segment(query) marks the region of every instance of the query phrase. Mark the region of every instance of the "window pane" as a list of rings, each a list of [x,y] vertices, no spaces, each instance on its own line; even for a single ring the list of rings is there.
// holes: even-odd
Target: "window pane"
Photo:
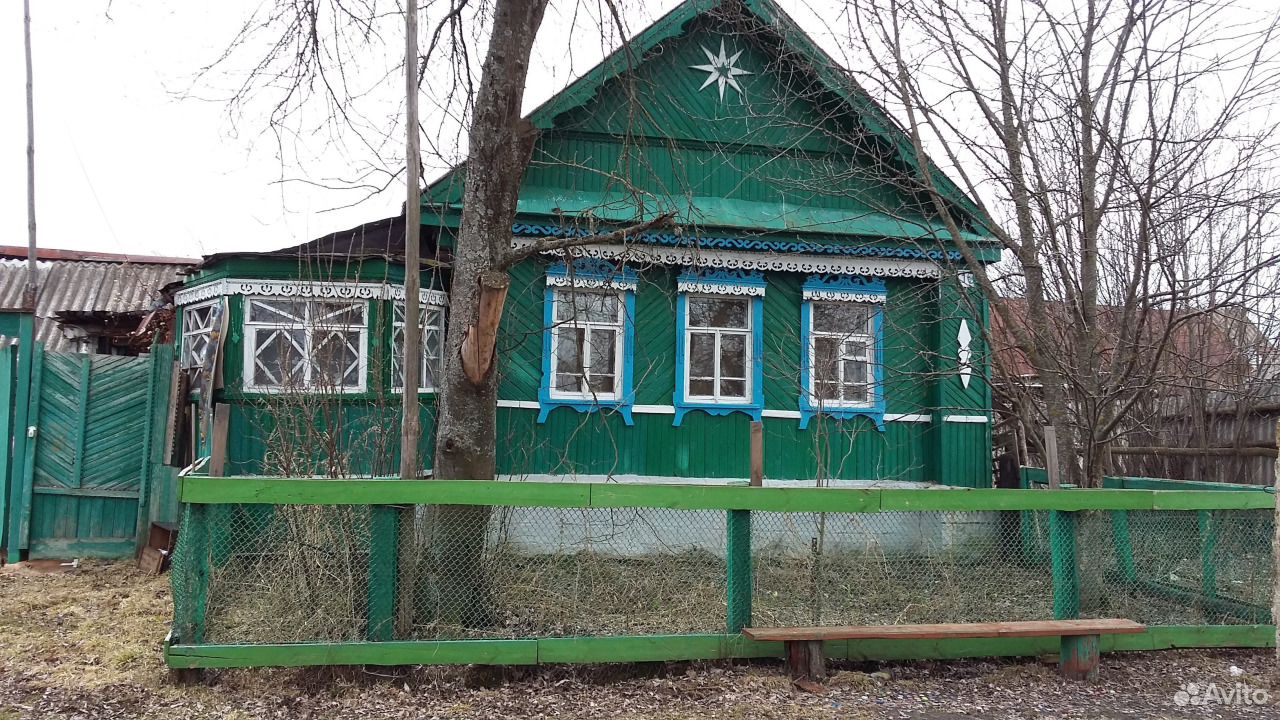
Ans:
[[[720,382],[720,397],[745,398],[746,394],[746,384],[745,380],[729,380],[727,379]]]
[[[348,302],[313,301],[311,308],[311,320],[313,325],[324,327],[347,326],[363,326],[365,304],[361,302],[354,303]]]
[[[746,379],[746,336],[739,334],[725,334],[721,336],[720,375],[725,378]]]
[[[855,383],[860,384],[864,384],[869,381],[868,374],[868,363],[861,360],[848,360],[844,362],[844,382],[847,384]]]
[[[591,353],[590,364],[592,375],[598,374],[612,374],[615,368],[616,356],[616,344],[617,332],[609,329],[591,329]]]
[[[690,379],[689,384],[689,394],[692,396],[709,396],[713,395],[714,380],[708,379]]]
[[[854,339],[844,342],[844,353],[845,357],[864,361],[869,360],[868,353],[869,345],[864,339]]]
[[[304,331],[267,328],[254,330],[255,344],[255,352],[253,376],[254,385],[261,387],[299,388],[305,384],[305,356],[303,348]]]
[[[866,384],[845,384],[843,392],[843,400],[847,402],[854,402],[863,403],[868,401],[868,389]]]
[[[690,338],[688,363],[689,363],[689,378],[711,378],[714,374],[715,335],[707,333],[691,333]]]
[[[294,327],[301,327],[305,321],[305,313],[306,301],[300,300],[284,300],[250,299],[249,321],[256,323],[271,323]]]
[[[557,290],[556,321],[583,323],[587,322],[615,324],[619,323],[619,298],[617,293],[590,292],[577,290]]]
[[[813,338],[814,352],[812,373],[814,384],[837,380],[838,376],[838,367],[840,342],[830,337],[816,336]]]
[[[312,385],[320,387],[346,387],[358,385],[360,352],[359,348],[360,336],[358,332],[326,330],[313,330],[312,337],[312,352],[313,376],[311,380]]]
[[[570,327],[559,327],[555,332],[555,389],[568,392],[580,392],[583,369],[583,330]]]
[[[593,373],[590,378],[588,385],[591,392],[602,394],[612,394],[614,391],[614,382],[615,378],[612,374],[600,375]]]
[[[862,334],[868,332],[870,310],[867,306],[848,302],[814,302],[811,307],[812,319],[812,327],[815,332],[837,333],[842,335],[855,333]]]
[[[833,401],[838,399],[838,386],[836,382],[832,381],[815,382],[814,391],[814,395],[817,400],[824,401]]]
[[[713,327],[745,329],[749,327],[748,320],[748,300],[698,297],[689,297],[688,302],[688,326],[693,327]]]

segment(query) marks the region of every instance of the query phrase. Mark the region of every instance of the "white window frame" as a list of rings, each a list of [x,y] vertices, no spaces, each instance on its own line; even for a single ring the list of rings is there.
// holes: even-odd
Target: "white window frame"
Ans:
[[[588,287],[553,287],[552,292],[552,324],[550,336],[550,372],[548,394],[552,400],[575,400],[616,402],[622,398],[623,375],[626,362],[625,354],[627,299],[625,290]],[[583,330],[583,384],[587,387],[576,392],[557,389],[557,380],[559,359],[556,350],[561,332],[567,328]],[[610,295],[616,298],[618,311],[616,321],[611,323],[582,320],[575,317],[569,320],[556,320],[559,316],[559,310],[566,296],[574,293],[585,294]],[[591,330],[605,329],[614,331],[614,343],[613,392],[592,391],[589,386],[592,351]]]
[[[426,355],[428,348],[424,342],[422,348],[424,355],[420,362],[424,364],[434,360],[436,372],[432,375],[438,379],[443,368],[446,319],[447,306],[431,303],[420,303],[419,319],[423,322],[422,327],[424,331],[427,327],[425,320],[428,310],[437,311],[439,322],[433,327],[439,331],[440,340],[435,357]],[[391,341],[392,363],[392,389],[396,392],[404,392],[403,367],[396,370],[394,360],[398,342],[403,343],[403,329],[406,325],[403,319],[405,300],[392,300],[392,330]],[[426,385],[419,382],[419,392],[434,393],[439,389],[437,385]],[[400,312],[397,320],[397,308]]]
[[[809,370],[808,384],[809,404],[815,408],[873,408],[877,406],[877,389],[876,385],[878,354],[877,316],[881,308],[874,304],[845,300],[808,300],[810,307],[808,314],[808,356]],[[860,401],[821,399],[817,393],[818,374],[817,369],[816,346],[818,337],[836,339],[841,349],[837,364],[837,384],[843,396],[845,360],[861,360],[866,363],[866,400]],[[819,305],[844,305],[860,307],[867,311],[867,327],[860,332],[851,331],[847,332],[817,331],[814,326],[815,310]],[[852,340],[862,340],[865,348],[865,357],[861,358],[844,354],[845,343]]]
[[[368,301],[346,299],[247,295],[243,297],[244,358],[242,383],[245,392],[272,393],[305,392],[330,392],[342,394],[365,392],[367,388],[369,320],[370,312]],[[279,302],[286,301],[297,301],[305,304],[304,318],[300,328],[306,330],[305,337],[306,347],[303,351],[308,360],[303,364],[304,372],[303,384],[297,386],[255,385],[254,378],[256,371],[257,343],[257,329],[265,328],[296,329],[300,327],[273,322],[251,321],[253,301]],[[361,323],[335,326],[344,330],[357,332],[358,338],[358,377],[356,386],[316,386],[312,380],[314,364],[311,360],[312,350],[311,344],[313,330],[327,326],[313,324],[311,317],[312,307],[318,303],[346,303],[361,310]]]
[[[754,400],[754,353],[753,298],[745,295],[703,294],[688,293],[684,307],[684,337],[685,357],[683,397],[689,403],[742,406],[751,404]],[[739,302],[745,305],[746,328],[696,327],[691,325],[691,300],[704,299],[731,302]],[[723,379],[720,372],[721,355],[720,351],[722,335],[742,335],[744,342],[744,394],[740,396],[726,396],[720,394],[720,385]],[[715,334],[713,381],[714,394],[710,395],[693,395],[690,390],[692,379],[692,336],[695,332],[699,334]]]
[[[182,307],[181,368],[197,368],[202,367],[202,360],[191,356],[191,339],[202,336],[206,337],[206,347],[208,342],[208,338],[214,330],[212,323],[215,315],[214,308],[221,302],[222,297]],[[209,310],[206,320],[209,324],[192,331],[190,321],[191,316],[195,312],[204,309]]]

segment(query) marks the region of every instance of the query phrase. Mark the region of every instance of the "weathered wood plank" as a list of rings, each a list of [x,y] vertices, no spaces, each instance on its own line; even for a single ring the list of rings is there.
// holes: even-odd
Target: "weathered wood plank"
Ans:
[[[760,628],[745,628],[743,635],[754,640],[767,641],[882,639],[929,639],[1001,637],[1034,637],[1142,633],[1147,629],[1145,625],[1124,619],[1088,619],[1076,620],[904,625],[868,626],[839,626]]]

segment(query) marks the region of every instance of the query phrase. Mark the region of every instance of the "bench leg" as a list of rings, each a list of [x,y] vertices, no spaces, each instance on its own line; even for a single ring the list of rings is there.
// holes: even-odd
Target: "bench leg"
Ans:
[[[825,679],[825,665],[821,640],[804,640],[802,641],[789,641],[785,643],[787,669],[793,679],[802,680],[820,681]]]
[[[1099,635],[1062,636],[1059,663],[1060,673],[1064,678],[1081,681],[1092,681],[1097,679],[1100,654]]]

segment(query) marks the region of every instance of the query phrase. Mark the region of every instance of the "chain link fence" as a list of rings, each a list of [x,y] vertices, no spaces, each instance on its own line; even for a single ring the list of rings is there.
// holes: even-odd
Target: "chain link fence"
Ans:
[[[796,512],[694,509],[389,505],[187,504],[173,566],[176,644],[356,643],[373,641],[601,637],[736,633],[743,625],[772,626],[1010,621],[1076,617],[1124,617],[1151,625],[1251,625],[1271,623],[1273,510],[1169,510]]]

